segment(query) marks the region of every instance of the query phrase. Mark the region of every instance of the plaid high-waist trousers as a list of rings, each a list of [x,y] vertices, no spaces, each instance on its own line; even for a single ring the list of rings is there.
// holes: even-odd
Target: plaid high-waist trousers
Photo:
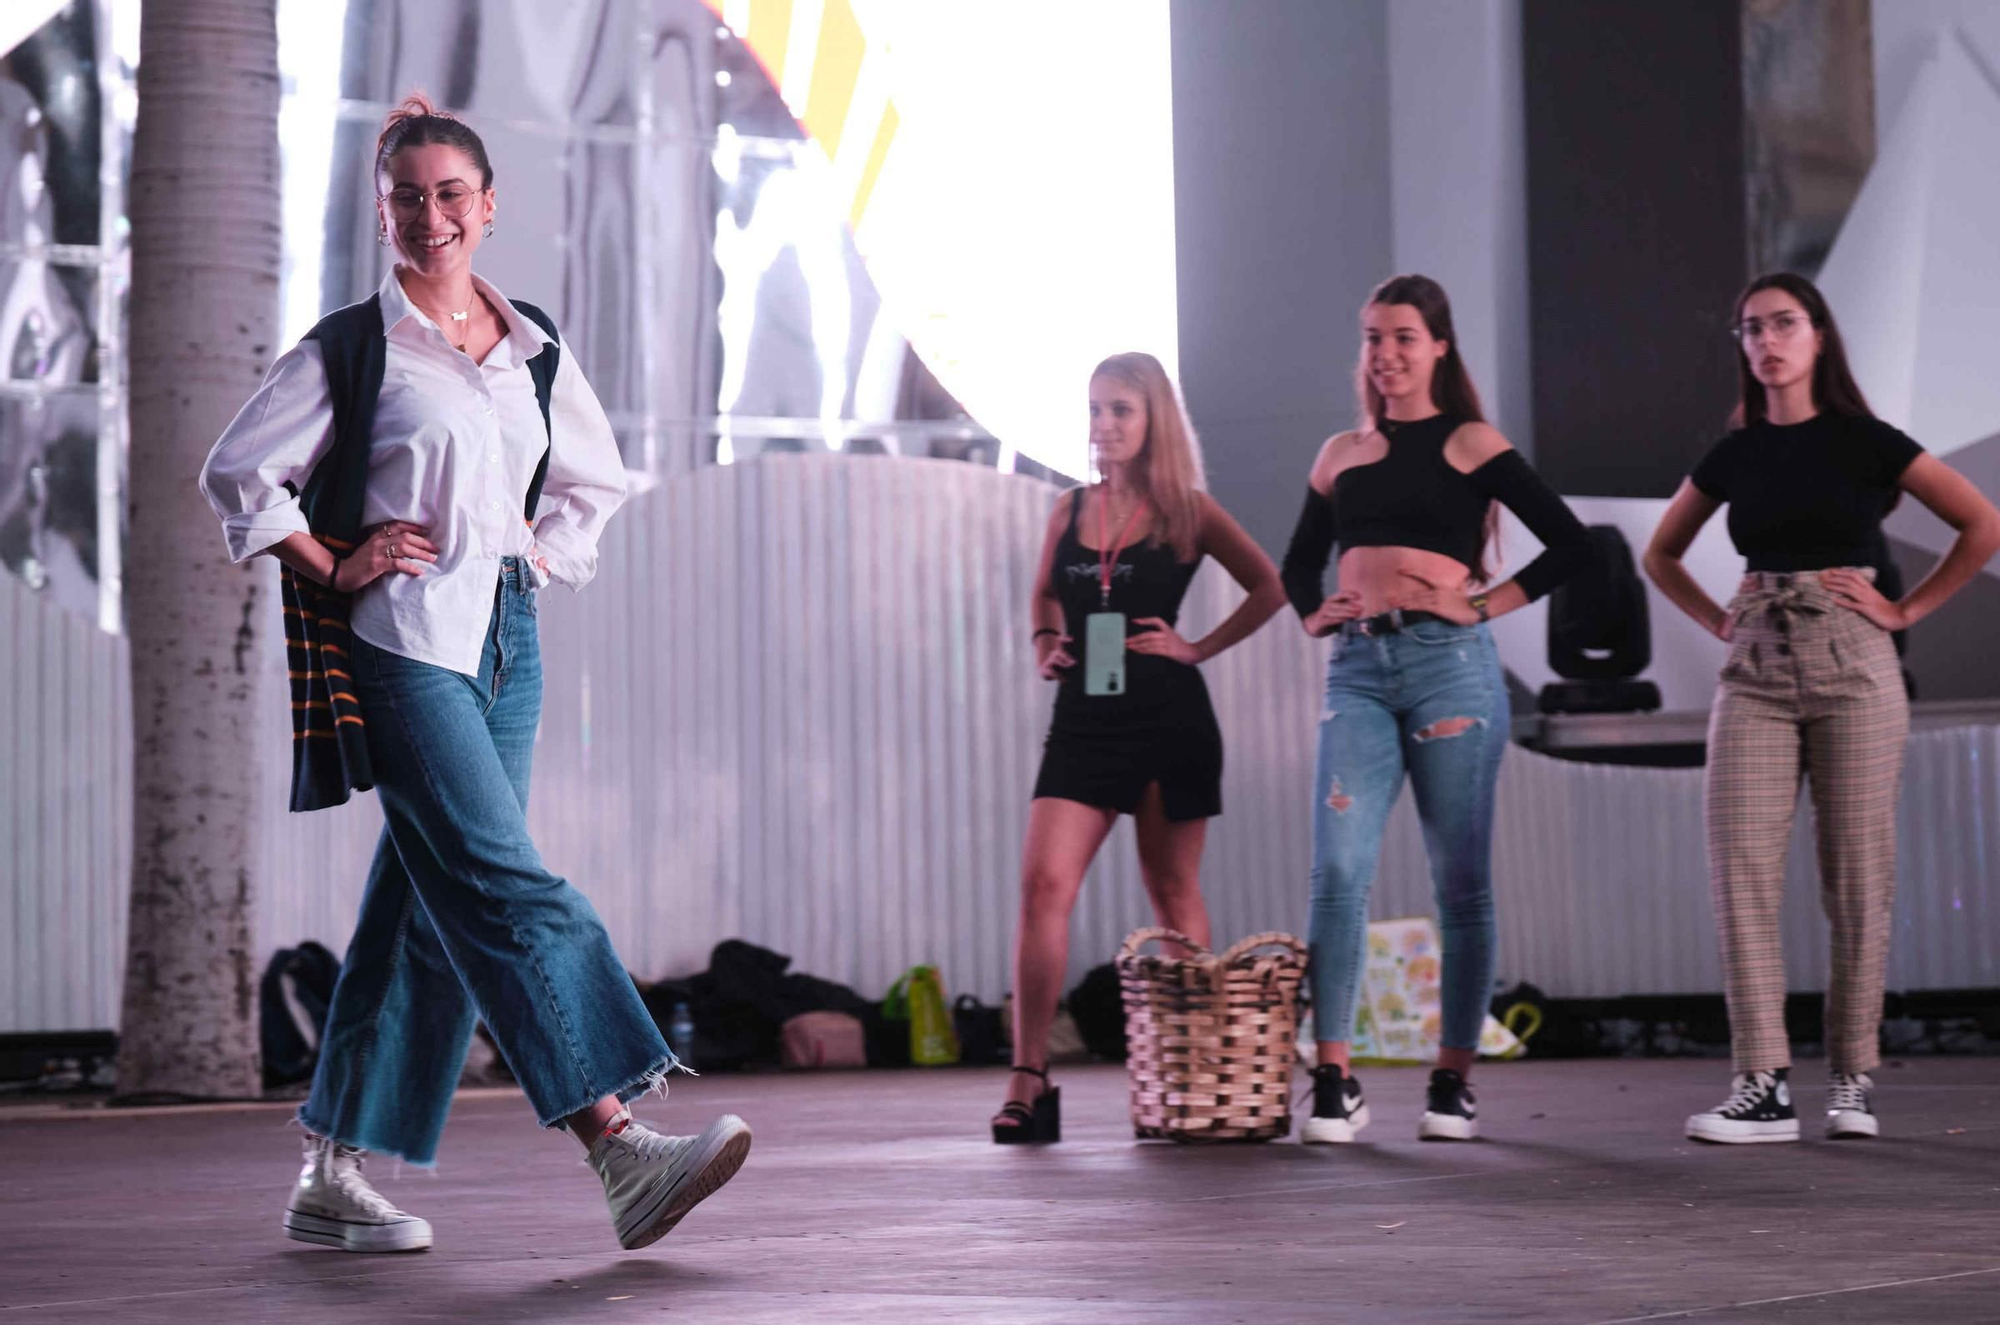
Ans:
[[[1780,914],[1787,850],[1802,775],[1809,784],[1816,816],[1822,902],[1830,926],[1831,956],[1823,1034],[1832,1072],[1859,1073],[1875,1068],[1896,877],[1896,812],[1910,716],[1899,664],[1889,634],[1832,598],[1813,573],[1747,575],[1729,609],[1736,623],[1709,728],[1706,809],[1711,886],[1721,945],[1735,1065],[1741,1073],[1789,1066]]]

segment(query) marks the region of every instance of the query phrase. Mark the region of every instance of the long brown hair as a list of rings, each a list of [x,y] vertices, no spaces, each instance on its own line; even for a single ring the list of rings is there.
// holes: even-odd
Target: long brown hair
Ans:
[[[1144,399],[1148,416],[1145,443],[1128,470],[1131,484],[1157,515],[1147,541],[1152,545],[1171,544],[1179,561],[1191,561],[1198,555],[1201,514],[1199,493],[1205,489],[1205,473],[1199,442],[1172,380],[1156,357],[1142,351],[1114,354],[1097,365],[1090,378],[1108,377],[1136,389]]]
[[[1461,422],[1485,422],[1480,396],[1462,358],[1447,294],[1437,281],[1419,274],[1403,274],[1385,280],[1373,290],[1362,306],[1409,306],[1417,311],[1431,337],[1446,344],[1446,354],[1435,364],[1430,387],[1431,402],[1442,412]],[[1365,433],[1380,427],[1387,404],[1367,373],[1368,348],[1364,337],[1357,359],[1354,376],[1356,396],[1361,415],[1358,428]],[[1490,581],[1494,569],[1488,562],[1498,539],[1500,520],[1498,503],[1489,502],[1482,524],[1481,550],[1472,574],[1481,585]]]
[[[1792,272],[1778,272],[1759,276],[1745,288],[1736,301],[1731,330],[1740,325],[1747,300],[1761,291],[1778,290],[1795,298],[1822,339],[1814,364],[1811,385],[1813,403],[1819,411],[1846,417],[1875,417],[1852,374],[1839,330],[1825,298],[1810,279]],[[1738,427],[1765,420],[1768,412],[1767,390],[1751,371],[1749,353],[1738,339],[1739,403],[1731,423]]]

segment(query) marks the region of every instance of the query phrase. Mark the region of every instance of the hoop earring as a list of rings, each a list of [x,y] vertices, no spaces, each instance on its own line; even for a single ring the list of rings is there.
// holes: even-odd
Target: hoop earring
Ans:
[[[490,220],[485,223],[482,233],[482,238],[490,238],[494,232],[494,223]]]

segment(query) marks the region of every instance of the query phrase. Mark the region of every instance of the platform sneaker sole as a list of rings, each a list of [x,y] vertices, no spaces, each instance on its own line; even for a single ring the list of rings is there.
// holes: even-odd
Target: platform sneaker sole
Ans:
[[[1364,1104],[1346,1119],[1311,1117],[1301,1127],[1301,1144],[1344,1144],[1353,1142],[1356,1134],[1371,1121],[1368,1107]]]
[[[284,1221],[285,1234],[290,1239],[360,1253],[396,1253],[428,1250],[432,1244],[432,1232],[427,1222],[414,1218],[389,1224],[360,1223],[288,1209]]]
[[[1477,1138],[1476,1120],[1453,1114],[1439,1114],[1427,1112],[1420,1118],[1419,1139],[1425,1141],[1469,1141]]]
[[[1688,1120],[1685,1131],[1689,1139],[1715,1144],[1746,1144],[1796,1142],[1801,1138],[1797,1119],[1762,1121],[1703,1120],[1699,1117]]]

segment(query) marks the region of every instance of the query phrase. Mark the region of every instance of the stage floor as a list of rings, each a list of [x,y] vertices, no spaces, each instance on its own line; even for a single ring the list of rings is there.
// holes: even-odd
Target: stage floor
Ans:
[[[370,1170],[390,1199],[433,1222],[437,1247],[427,1254],[366,1258],[284,1241],[277,1226],[297,1154],[283,1106],[115,1114],[17,1106],[0,1111],[0,1312],[11,1321],[446,1321],[577,1320],[1131,1322],[1766,1320],[1947,1322],[2000,1319],[2000,1059],[1920,1058],[1881,1071],[1878,1103],[1890,1136],[1874,1143],[1820,1141],[1809,1113],[1803,1144],[1700,1148],[1679,1136],[1682,1117],[1721,1098],[1726,1062],[1677,1060],[1497,1064],[1480,1069],[1483,1141],[1465,1146],[1415,1141],[1424,1075],[1412,1069],[1364,1072],[1375,1123],[1353,1147],[1187,1147],[1131,1141],[1119,1068],[1063,1069],[1066,1142],[1046,1149],[994,1148],[984,1134],[1003,1081],[997,1069],[688,1079],[642,1114],[686,1126],[726,1108],[752,1121],[756,1147],[738,1179],[647,1252],[618,1251],[595,1180],[566,1136],[539,1133],[512,1091],[469,1092],[458,1102],[435,1176],[375,1161]],[[1823,1064],[1800,1064],[1801,1102],[1817,1113]]]

